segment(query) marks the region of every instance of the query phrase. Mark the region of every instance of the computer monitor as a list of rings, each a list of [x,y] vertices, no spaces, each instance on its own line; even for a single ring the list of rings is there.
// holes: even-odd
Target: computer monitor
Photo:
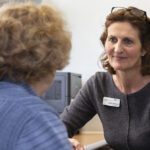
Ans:
[[[43,94],[41,98],[45,101],[59,113],[62,113],[65,107],[69,105],[71,101],[76,95],[80,89],[81,87],[81,74],[74,73],[68,72],[56,72],[56,75],[54,79],[53,83],[49,89]]]

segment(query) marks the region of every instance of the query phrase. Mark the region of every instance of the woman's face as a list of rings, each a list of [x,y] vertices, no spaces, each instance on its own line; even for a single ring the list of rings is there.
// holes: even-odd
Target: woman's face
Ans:
[[[142,48],[141,42],[139,38],[139,33],[138,29],[133,27],[130,23],[126,22],[115,22],[108,27],[108,35],[105,44],[105,48],[108,58],[109,62],[111,66],[116,71],[120,70],[121,71],[127,71],[132,69],[136,69],[140,67],[141,67],[141,55],[142,57],[145,53],[145,52]]]

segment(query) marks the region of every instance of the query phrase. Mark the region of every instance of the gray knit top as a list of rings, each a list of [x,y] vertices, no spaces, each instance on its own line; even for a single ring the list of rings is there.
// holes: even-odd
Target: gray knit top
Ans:
[[[69,136],[72,137],[76,130],[80,128],[88,121],[97,113],[103,125],[105,138],[109,145],[116,150],[150,150],[150,82],[142,89],[137,92],[130,94],[124,94],[120,92],[113,82],[112,75],[106,72],[98,72],[93,76],[91,77],[80,91],[73,102],[72,102],[70,106],[66,108],[64,112],[60,115],[62,120],[65,124],[67,128]],[[114,99],[119,99],[120,103],[119,107],[110,106],[106,105],[103,105],[103,101],[104,97],[108,97]]]

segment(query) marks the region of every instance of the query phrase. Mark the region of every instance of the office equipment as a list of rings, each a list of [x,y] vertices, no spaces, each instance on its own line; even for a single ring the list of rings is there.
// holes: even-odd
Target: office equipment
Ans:
[[[72,73],[68,72],[56,72],[56,77],[55,75],[54,81],[51,87],[43,94],[41,98],[43,99],[59,113],[62,113],[65,107],[70,104],[72,98],[73,99],[76,95],[79,90],[80,90],[81,86],[81,74]]]

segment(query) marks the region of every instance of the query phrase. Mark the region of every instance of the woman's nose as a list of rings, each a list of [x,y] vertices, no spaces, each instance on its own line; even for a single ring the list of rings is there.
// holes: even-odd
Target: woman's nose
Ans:
[[[123,51],[123,47],[122,43],[118,41],[115,45],[115,50],[114,51],[118,53],[122,53]]]

